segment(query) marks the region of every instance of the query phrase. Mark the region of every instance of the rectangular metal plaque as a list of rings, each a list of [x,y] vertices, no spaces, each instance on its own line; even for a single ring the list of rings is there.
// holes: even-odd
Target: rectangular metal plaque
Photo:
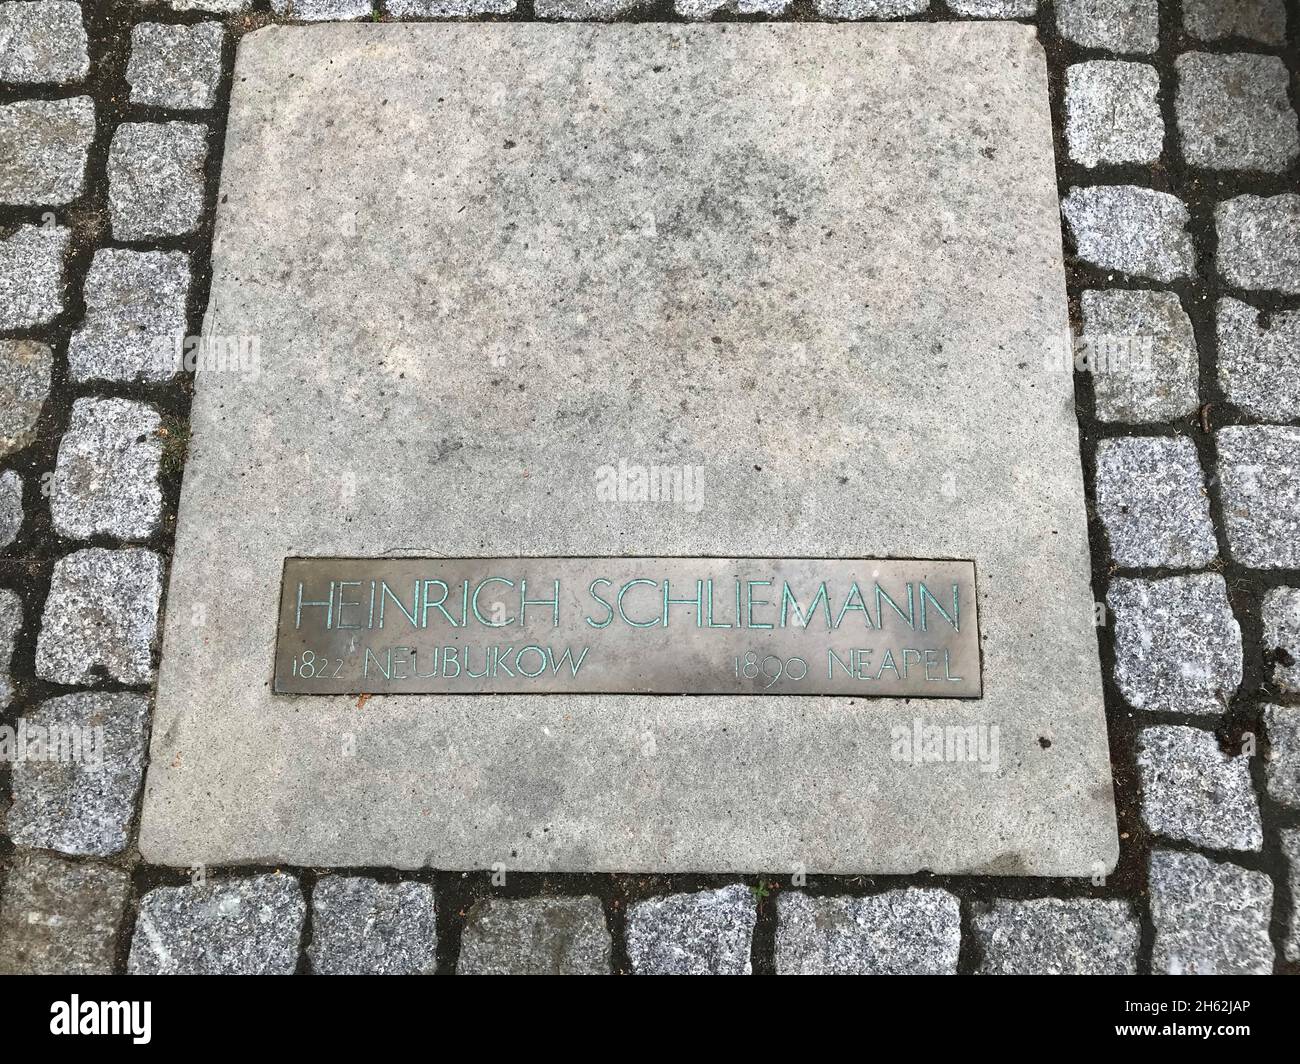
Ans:
[[[860,696],[978,697],[982,694],[974,563],[959,560],[621,558],[287,559],[284,565],[273,690],[279,694],[551,692],[677,694],[804,694]]]

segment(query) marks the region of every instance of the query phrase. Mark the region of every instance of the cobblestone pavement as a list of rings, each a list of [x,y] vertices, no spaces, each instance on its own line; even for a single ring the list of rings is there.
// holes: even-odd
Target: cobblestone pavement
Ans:
[[[103,770],[0,758],[0,971],[35,972],[1109,972],[1300,972],[1300,216],[1296,0],[660,0],[389,0],[179,0],[135,2],[0,1],[0,677],[0,736],[56,726],[104,727]],[[212,868],[193,875],[144,865],[134,847],[160,616],[185,444],[191,380],[150,339],[196,334],[208,293],[212,218],[236,39],[271,21],[347,19],[972,19],[1034,20],[1049,55],[1072,316],[1094,359],[1075,373],[1122,844],[1121,865],[1106,882],[976,877],[813,877],[803,884],[780,868],[760,876],[508,875],[354,869]],[[1109,337],[1148,337],[1147,360],[1103,358]]]

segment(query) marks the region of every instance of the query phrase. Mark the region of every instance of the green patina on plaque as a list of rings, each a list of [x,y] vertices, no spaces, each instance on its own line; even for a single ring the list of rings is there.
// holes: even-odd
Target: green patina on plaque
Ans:
[[[276,694],[569,693],[801,694],[972,698],[982,695],[974,565],[971,561],[924,560],[701,558],[574,558],[352,559],[286,559],[282,581],[274,688]]]

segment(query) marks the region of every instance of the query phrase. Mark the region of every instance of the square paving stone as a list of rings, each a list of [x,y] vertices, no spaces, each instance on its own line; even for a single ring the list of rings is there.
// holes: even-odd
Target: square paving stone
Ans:
[[[1268,791],[1275,800],[1292,808],[1300,808],[1300,706],[1265,706],[1264,717],[1270,750],[1266,768],[1266,776]]]
[[[516,0],[389,0],[383,7],[393,17],[455,18],[481,14],[506,14],[516,11]]]
[[[191,276],[188,256],[184,252],[142,251],[108,248],[96,251],[84,285],[85,321],[72,335],[68,350],[69,371],[74,380],[157,381],[170,379],[180,371],[174,352],[186,332],[186,307]]]
[[[431,885],[416,882],[382,883],[363,877],[332,876],[319,880],[312,893],[312,942],[307,951],[314,973],[343,975],[432,974],[436,967],[437,928],[434,891]]]
[[[1218,243],[1217,263],[1219,272],[1229,283],[1244,289],[1259,291],[1276,291],[1291,295],[1300,295],[1300,194],[1285,194],[1272,197],[1243,195],[1217,205],[1215,215]]]
[[[160,887],[149,892],[141,900],[128,961],[129,974],[286,975],[295,973],[307,907],[296,877],[275,873],[180,887]]]
[[[1237,563],[1258,569],[1300,568],[1300,429],[1280,426],[1229,426],[1217,432],[1221,496],[1230,554]]]
[[[371,0],[272,0],[272,9],[278,16],[304,21],[343,20],[367,17],[371,14],[372,6]],[[390,6],[389,13],[396,14]],[[510,6],[512,10],[514,5],[512,0]],[[466,11],[466,15],[476,12]],[[474,7],[471,3],[465,7]]]
[[[1178,91],[1175,106],[1184,156],[1190,165],[1220,170],[1256,170],[1276,173],[1285,170],[1300,152],[1300,134],[1297,130],[1297,117],[1288,98],[1290,74],[1279,57],[1248,54],[1223,55],[1193,52],[1177,57]]]
[[[1262,608],[1264,650],[1274,663],[1272,680],[1284,694],[1300,693],[1300,588],[1282,587],[1273,589],[1266,593]]]
[[[754,892],[747,885],[737,884],[719,889],[650,899],[630,905],[627,914],[627,949],[635,974],[686,974],[731,975],[751,974],[752,937],[757,915],[757,904]]]
[[[110,219],[115,240],[140,240],[191,234],[197,227],[202,210],[208,130],[203,125],[181,122],[121,124],[115,132],[110,145],[108,162]]]
[[[80,4],[69,0],[24,0],[0,3],[0,81],[20,84],[65,83],[84,79],[89,69],[87,41]]]
[[[1155,928],[1151,967],[1155,974],[1217,975],[1272,974],[1274,951],[1269,935],[1273,903],[1273,886],[1268,876],[1232,864],[1212,861],[1197,854],[1156,851],[1150,857],[1149,890],[1151,915]]]
[[[1055,8],[1058,32],[1067,40],[1083,47],[1121,53],[1154,53],[1158,46],[1159,16],[1159,0],[1056,0]]]
[[[595,897],[570,898],[482,899],[474,903],[466,916],[457,968],[458,975],[606,975],[611,973],[611,941],[601,902]]]
[[[1274,45],[1286,43],[1286,15],[1285,0],[1182,0],[1183,24],[1187,33],[1203,41],[1212,41],[1235,36]]]
[[[1106,439],[1098,443],[1096,495],[1098,513],[1106,529],[1112,556],[1119,565],[1128,568],[1205,568],[1218,554],[1203,474],[1194,445],[1186,438],[1151,437]]]
[[[1089,167],[1130,163],[1152,163],[1159,159],[1163,148],[1164,126],[1158,100],[1160,88],[1158,71],[1150,64],[1112,61],[1094,61],[1071,65],[1067,70],[1066,97],[1066,135],[1071,158]]]
[[[1123,975],[1136,973],[1140,929],[1129,902],[1085,899],[1069,900],[1048,898],[1024,900],[999,899],[988,905],[976,905],[971,927],[981,953],[980,974],[1070,975]]]
[[[100,534],[126,540],[143,540],[158,529],[162,508],[162,495],[158,480],[162,448],[160,415],[149,405],[129,400],[84,398],[74,402],[70,424],[61,441],[56,468],[50,487],[50,512],[56,532],[69,539],[88,539]]]
[[[63,259],[71,237],[71,231],[58,225],[21,225],[11,234],[0,239],[0,330],[16,331],[47,324],[63,312]],[[10,412],[0,409],[0,418],[6,418]]]
[[[1287,865],[1287,885],[1292,903],[1287,936],[1284,946],[1284,954],[1289,961],[1300,961],[1300,829],[1280,831],[1282,853]]]
[[[70,854],[106,856],[121,852],[127,844],[129,827],[144,770],[144,754],[148,724],[148,698],[130,693],[81,692],[48,700],[23,718],[28,751],[35,750],[38,736],[45,754],[18,760],[12,771],[13,803],[8,815],[8,830],[16,844]]]
[[[105,975],[113,972],[117,938],[130,892],[130,877],[123,871],[92,862],[71,862],[45,854],[19,852],[13,860],[0,902],[0,975]]]
[[[792,0],[673,0],[673,11],[678,15],[691,20],[708,20],[717,12],[779,15],[788,10]]]
[[[1156,726],[1139,732],[1137,760],[1142,790],[1142,820],[1154,834],[1212,849],[1258,851],[1262,844],[1262,827],[1247,756],[1227,756],[1212,732],[1184,726]]]
[[[778,975],[932,975],[955,974],[960,943],[960,913],[957,897],[944,890],[927,888],[909,888],[867,897],[812,897],[798,891],[780,894],[777,905],[776,970]]]
[[[1276,311],[1266,315],[1247,304],[1233,298],[1223,298],[1217,303],[1216,324],[1219,345],[1218,364],[1219,382],[1228,400],[1255,417],[1271,421],[1287,421],[1300,418],[1300,311]]]
[[[51,349],[45,344],[27,340],[0,340],[0,458],[21,450],[35,441],[37,424],[50,391],[53,357]]]
[[[130,99],[133,104],[149,105],[178,110],[205,110],[215,105],[221,71],[221,60],[225,31],[219,22],[202,22],[190,26],[182,25],[142,24],[132,29],[130,58],[126,77],[131,87]]]
[[[1151,423],[1173,421],[1194,413],[1199,407],[1199,357],[1193,326],[1177,295],[1171,292],[1116,290],[1085,290],[1081,296],[1083,342],[1089,355],[1097,418],[1106,421]]]
[[[1044,343],[1069,331],[1045,58],[1031,26],[1000,23],[795,25],[343,24],[269,27],[240,42],[215,227],[211,311],[219,334],[260,338],[262,376],[198,372],[140,848],[149,860],[171,865],[280,861],[314,866],[723,871],[771,869],[1081,875],[1112,864],[1117,852],[1071,372],[1040,370]],[[451,556],[761,556],[969,558],[977,567],[986,695],[977,700],[501,694],[350,697],[271,694],[282,563],[289,556],[373,556],[430,552]],[[593,473],[614,457],[706,466],[706,505],[613,508],[592,490]],[[1000,764],[921,771],[895,757],[895,728],[999,728]]]
[[[1038,10],[1038,0],[948,0],[948,8],[958,14],[978,18],[1032,18]]]
[[[14,694],[10,671],[17,636],[22,626],[23,612],[21,600],[15,591],[8,589],[0,589],[0,712],[6,710]]]
[[[25,100],[0,106],[0,142],[7,149],[0,157],[0,204],[46,206],[61,206],[73,202],[81,193],[84,183],[88,152],[95,133],[95,106],[89,96],[57,100]]]
[[[218,14],[235,14],[249,10],[252,6],[254,0],[165,0],[168,7],[179,12],[186,12],[197,11]]]
[[[1224,579],[1216,574],[1197,574],[1154,580],[1119,578],[1112,581],[1107,597],[1114,628],[1116,681],[1125,699],[1138,710],[1201,714],[1223,714],[1242,680],[1242,643],[1240,627],[1231,609]]]
[[[536,16],[543,19],[562,19],[592,21],[606,21],[611,20],[626,12],[647,6],[652,0],[535,0],[534,9]]]
[[[11,546],[17,536],[23,521],[23,482],[18,473],[11,469],[0,473],[0,551],[5,551]],[[4,351],[3,345],[0,345],[0,356]]]
[[[815,0],[815,8],[818,14],[824,17],[835,19],[886,19],[921,14],[929,8],[931,0]]]
[[[689,19],[708,19],[716,12],[724,10],[741,14],[762,14],[777,16],[786,13],[794,0],[674,0],[673,8],[676,14]]]
[[[1080,259],[1103,269],[1164,282],[1195,276],[1196,269],[1195,253],[1187,227],[1190,217],[1187,207],[1179,198],[1170,194],[1132,185],[1073,187],[1061,203],[1061,209]]]
[[[112,550],[92,547],[69,555],[55,564],[37,643],[35,668],[40,678],[68,685],[92,684],[102,679],[138,685],[153,681],[153,657],[162,587],[163,565],[161,557],[144,549]]]

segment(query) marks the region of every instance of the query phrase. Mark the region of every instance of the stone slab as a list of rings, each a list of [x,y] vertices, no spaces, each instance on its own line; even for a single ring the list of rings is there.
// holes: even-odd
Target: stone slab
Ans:
[[[914,872],[1086,875],[1113,864],[1117,852],[1071,374],[1043,360],[1068,325],[1045,61],[1031,27],[1014,24],[603,26],[498,24],[269,26],[240,41],[215,229],[208,335],[259,338],[261,374],[200,369],[179,519],[140,846],[150,862],[576,870]],[[271,674],[282,563],[286,557],[684,556],[973,559],[977,571],[985,696],[977,700],[632,695],[272,697]],[[701,507],[600,497],[598,471],[618,463],[704,468]],[[943,726],[982,739],[982,760],[928,761],[925,737]]]

